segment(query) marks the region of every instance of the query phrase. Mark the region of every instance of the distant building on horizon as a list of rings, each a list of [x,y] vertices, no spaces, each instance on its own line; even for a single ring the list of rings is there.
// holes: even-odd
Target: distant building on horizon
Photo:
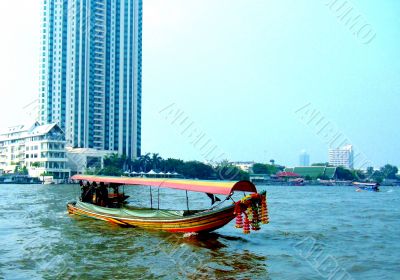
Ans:
[[[238,162],[232,162],[232,164],[242,170],[242,171],[249,172],[255,163],[254,161],[242,161]]]
[[[299,160],[299,166],[302,167],[310,166],[310,155],[304,150],[300,153]]]
[[[39,119],[41,124],[57,123],[66,135],[67,145],[76,148],[90,148],[113,151],[133,158],[141,155],[141,114],[142,74],[142,0],[43,0],[42,5],[41,52],[40,72]]]
[[[316,166],[308,166],[304,167],[285,168],[284,172],[291,172],[296,174],[304,178],[308,177],[314,180],[323,177],[330,180],[335,178],[337,169],[336,167]]]
[[[351,145],[347,145],[340,148],[334,149],[330,149],[329,152],[329,165],[337,167],[341,166],[349,169],[353,169],[354,167],[354,153],[353,146]]]

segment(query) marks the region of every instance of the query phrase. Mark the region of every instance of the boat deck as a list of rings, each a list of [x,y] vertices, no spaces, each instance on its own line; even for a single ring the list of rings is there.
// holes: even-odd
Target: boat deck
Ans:
[[[146,208],[138,208],[130,206],[125,206],[121,208],[108,208],[97,206],[96,205],[82,202],[77,202],[76,206],[82,209],[95,212],[100,214],[109,215],[126,218],[134,217],[141,218],[181,218],[198,213],[204,210],[183,211],[185,210],[161,210]]]

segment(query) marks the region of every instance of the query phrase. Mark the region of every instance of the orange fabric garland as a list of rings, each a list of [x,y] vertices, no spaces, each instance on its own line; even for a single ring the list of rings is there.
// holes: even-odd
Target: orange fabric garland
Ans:
[[[236,202],[234,214],[236,215],[236,228],[243,228],[244,234],[249,234],[251,230],[256,231],[260,230],[260,224],[266,224],[269,222],[267,204],[266,199],[266,192],[265,192],[248,195],[241,199],[240,201]],[[242,218],[244,213],[244,219]]]

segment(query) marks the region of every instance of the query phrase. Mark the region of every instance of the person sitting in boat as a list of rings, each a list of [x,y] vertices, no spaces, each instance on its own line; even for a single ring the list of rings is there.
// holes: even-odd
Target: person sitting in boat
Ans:
[[[84,197],[87,191],[88,190],[87,185],[86,185],[81,181],[80,180],[79,184],[81,188],[81,201],[84,201]]]
[[[108,207],[108,190],[104,183],[100,183],[99,190],[99,202],[98,200],[99,205],[104,207]]]
[[[92,199],[91,203],[95,205],[98,205],[99,195],[99,188],[98,190],[97,185],[94,181],[92,185],[92,193],[93,191]]]
[[[82,184],[82,191],[81,198],[82,202],[92,202],[93,194],[93,189],[89,183],[88,183],[85,185]]]

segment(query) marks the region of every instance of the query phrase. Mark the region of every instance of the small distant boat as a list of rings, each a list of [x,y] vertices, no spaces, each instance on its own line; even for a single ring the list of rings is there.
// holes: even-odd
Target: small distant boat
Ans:
[[[294,186],[304,186],[305,184],[304,179],[302,178],[297,178],[295,179],[291,179],[288,181],[289,185]]]
[[[319,184],[323,185],[324,186],[334,186],[335,184],[336,183],[332,180],[318,180]]]
[[[213,231],[226,225],[236,217],[236,228],[242,228],[244,233],[248,234],[252,230],[259,230],[261,225],[269,223],[266,192],[257,193],[255,185],[248,181],[231,182],[225,181],[209,181],[174,179],[112,177],[104,176],[74,175],[72,179],[79,182],[82,188],[82,192],[80,200],[68,203],[67,207],[69,214],[82,216],[105,221],[127,227],[139,227],[147,229],[164,231],[176,233],[204,233]],[[175,210],[159,209],[159,188],[166,188],[186,191],[187,210]],[[147,208],[129,206],[126,200],[128,196],[119,192],[119,186],[127,186],[138,187],[149,186],[151,207]],[[189,209],[188,191],[205,193],[213,202],[211,208],[199,210]],[[250,193],[238,201],[234,201],[231,196],[237,191]],[[152,188],[157,188],[158,206],[153,206],[153,195]],[[226,195],[226,198],[222,201],[214,195]],[[223,206],[223,201],[233,201],[228,206]]]
[[[380,184],[376,183],[368,183],[354,182],[353,184],[356,188],[357,186],[357,191],[361,191],[362,190],[378,192],[380,191],[379,188]]]
[[[39,184],[43,183],[38,179],[40,178],[31,177],[27,175],[5,175],[0,177],[0,184]]]

